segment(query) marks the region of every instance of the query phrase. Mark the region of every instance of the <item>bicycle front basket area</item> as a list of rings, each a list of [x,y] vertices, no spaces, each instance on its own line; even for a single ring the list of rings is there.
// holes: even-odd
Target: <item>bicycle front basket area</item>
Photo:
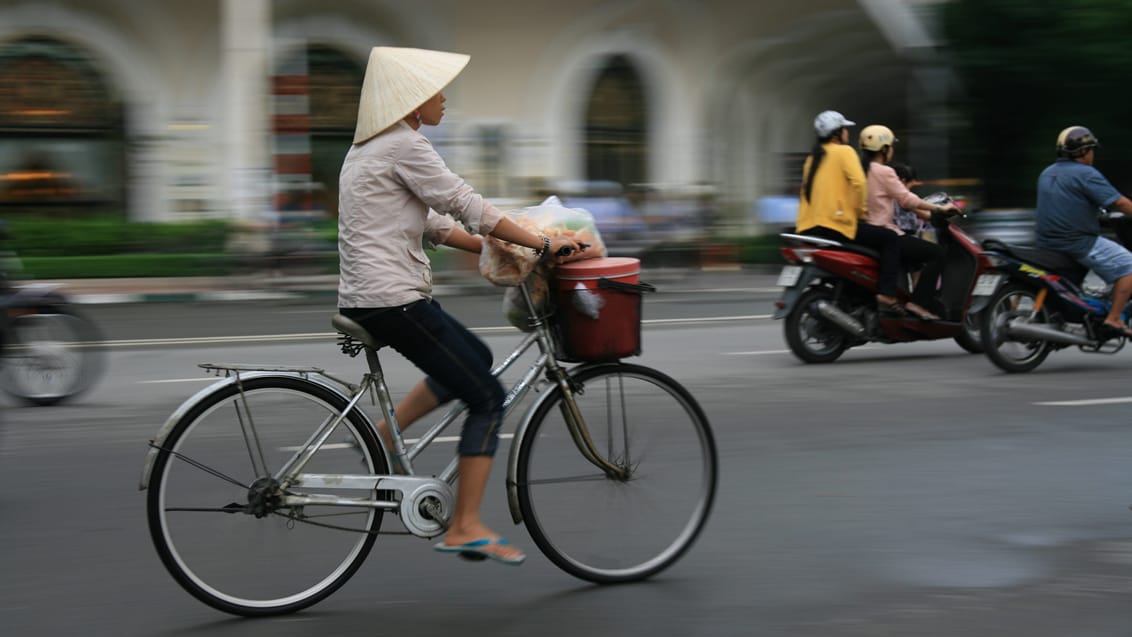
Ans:
[[[656,290],[650,285],[639,282],[640,262],[634,258],[595,258],[559,265],[556,274],[556,321],[562,360],[571,361],[608,361],[641,354],[641,313],[643,292]]]

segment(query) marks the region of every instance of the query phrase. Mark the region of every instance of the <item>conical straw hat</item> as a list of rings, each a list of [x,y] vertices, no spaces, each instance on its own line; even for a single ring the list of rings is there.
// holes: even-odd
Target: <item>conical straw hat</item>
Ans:
[[[383,131],[412,112],[447,86],[462,70],[470,59],[469,55],[421,49],[390,47],[374,47],[371,51],[361,92],[357,122],[353,143],[360,143]]]

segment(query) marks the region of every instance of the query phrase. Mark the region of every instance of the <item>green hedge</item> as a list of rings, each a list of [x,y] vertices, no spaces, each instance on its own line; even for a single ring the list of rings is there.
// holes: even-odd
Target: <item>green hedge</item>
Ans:
[[[337,228],[332,221],[316,224],[301,238],[306,254],[286,257],[274,263],[267,257],[226,253],[227,245],[238,227],[226,221],[215,220],[175,223],[141,223],[110,217],[73,219],[21,216],[9,220],[9,247],[22,261],[24,277],[40,279],[67,278],[174,276],[221,276],[271,268],[315,274],[337,273],[337,256],[334,252]],[[776,233],[759,236],[723,237],[692,241],[660,243],[649,247],[640,256],[645,267],[697,267],[709,263],[765,264],[783,262],[778,252],[781,242]],[[474,260],[442,248],[428,254],[436,271],[474,267]]]
[[[155,277],[174,276],[219,276],[233,273],[233,262],[224,254],[122,254],[61,257],[21,257],[22,272],[21,277],[36,279],[79,278]]]
[[[72,219],[44,217],[17,217],[8,220],[10,248],[23,258],[35,257],[113,255],[145,253],[181,254],[187,250],[197,253],[222,253],[234,229],[228,222],[216,220],[170,223],[153,223],[131,222],[109,217],[85,219]]]

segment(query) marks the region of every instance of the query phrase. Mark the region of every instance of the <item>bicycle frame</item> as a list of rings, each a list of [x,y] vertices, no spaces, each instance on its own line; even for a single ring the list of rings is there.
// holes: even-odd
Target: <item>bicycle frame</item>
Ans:
[[[411,446],[406,446],[394,413],[393,404],[376,351],[367,346],[365,350],[369,370],[357,386],[334,377],[319,367],[272,366],[229,364],[202,364],[201,367],[226,377],[197,392],[172,414],[152,441],[143,468],[140,489],[146,490],[155,460],[169,433],[187,412],[211,394],[233,384],[240,387],[244,381],[260,377],[286,375],[316,383],[341,397],[347,405],[338,415],[322,422],[286,463],[272,475],[283,491],[292,486],[314,488],[355,489],[367,491],[397,489],[405,493],[443,481],[450,489],[457,479],[458,457],[454,457],[435,478],[413,476],[412,461],[450,426],[466,408],[461,404],[454,405]],[[611,476],[623,476],[625,469],[609,462],[597,450],[573,399],[574,389],[567,371],[554,357],[555,347],[549,325],[538,313],[525,285],[521,289],[530,312],[532,330],[492,372],[496,378],[509,369],[535,344],[540,353],[524,374],[507,392],[503,405],[505,419],[543,376],[560,390],[565,398],[562,410],[575,445],[586,459]],[[354,410],[376,434],[378,430],[365,410],[357,407],[361,400],[370,391],[375,394],[393,441],[393,449],[384,449],[384,442],[379,440],[388,458],[398,457],[409,475],[363,474],[306,474],[301,471],[334,432],[339,424]],[[508,465],[507,483],[508,502],[513,522],[522,523],[516,485],[517,453],[534,413],[544,401],[556,394],[548,390],[528,408],[514,435]],[[401,504],[393,501],[314,494],[308,495],[282,495],[284,506],[312,504],[396,510]],[[246,415],[245,434],[258,447],[253,416],[249,411]],[[266,475],[266,465],[261,472],[257,466],[257,475]],[[344,351],[351,345],[347,336]]]

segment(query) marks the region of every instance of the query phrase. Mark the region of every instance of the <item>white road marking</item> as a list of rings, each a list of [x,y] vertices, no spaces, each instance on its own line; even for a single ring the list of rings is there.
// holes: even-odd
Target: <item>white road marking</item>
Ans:
[[[102,348],[117,348],[134,347],[249,343],[288,342],[334,340],[339,334],[332,332],[231,336],[111,340],[89,343]],[[772,315],[744,315],[717,317],[667,319],[642,319],[642,325],[668,325],[760,320],[771,319]],[[518,329],[512,326],[496,326],[492,327],[471,328],[472,333],[483,334],[519,334]]]
[[[173,338],[153,339],[117,340],[102,341],[94,344],[106,348],[142,346],[220,344],[250,342],[267,342],[317,340],[332,339],[338,334],[328,333],[309,333],[266,335]]]
[[[768,319],[773,316],[772,315],[746,315],[704,318],[686,318],[664,319],[642,319],[642,325],[688,324],[733,321],[758,320]]]
[[[325,443],[319,449],[326,450],[332,450],[353,448],[355,445],[348,443]],[[435,438],[433,442],[453,443],[458,442],[460,438],[457,436],[442,436]],[[280,448],[280,451],[295,452],[300,450],[300,446],[293,446]],[[501,440],[512,439],[515,435],[511,433],[502,433],[498,435]],[[405,439],[404,444],[409,445],[416,444],[420,439]]]
[[[1115,404],[1132,403],[1132,397],[1117,397],[1115,398],[1107,398],[1058,401],[1034,402],[1033,405],[1044,406],[1086,406]]]
[[[728,352],[723,352],[723,355],[737,355],[746,356],[769,355],[789,354],[791,350],[764,350],[760,351],[750,351]]]

